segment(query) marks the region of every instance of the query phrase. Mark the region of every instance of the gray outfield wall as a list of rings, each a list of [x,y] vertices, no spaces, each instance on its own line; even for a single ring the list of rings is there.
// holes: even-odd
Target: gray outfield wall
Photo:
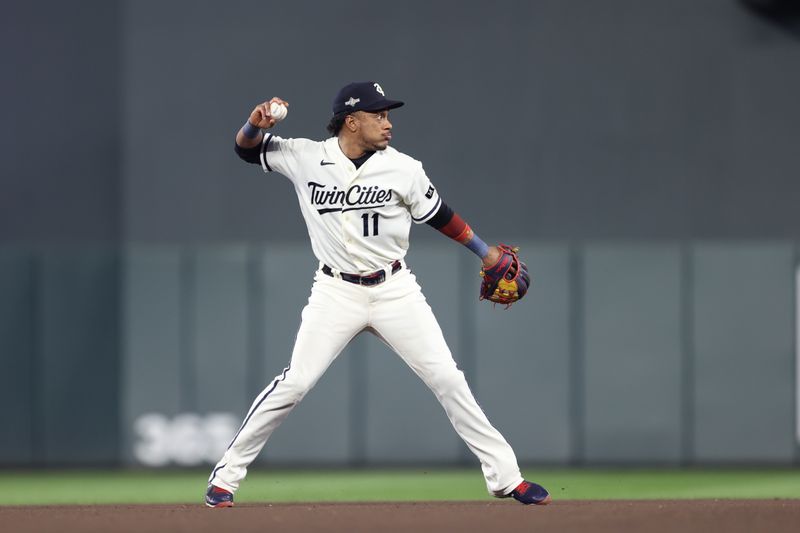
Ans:
[[[597,242],[577,245],[520,241],[536,282],[528,298],[507,311],[477,301],[477,261],[460,247],[416,244],[407,260],[422,284],[456,358],[493,423],[507,436],[523,462],[562,464],[797,464],[795,350],[797,246],[791,242],[709,242],[648,244]],[[220,455],[254,397],[285,368],[316,264],[306,244],[256,246],[134,246],[120,253],[103,251],[62,254],[3,249],[0,255],[0,290],[11,297],[0,300],[0,362],[3,368],[0,403],[15,406],[0,413],[3,434],[0,464],[98,464],[119,462],[155,466],[204,464]],[[350,346],[276,434],[259,460],[274,465],[314,464],[355,465],[474,462],[425,386],[383,345],[365,333]]]

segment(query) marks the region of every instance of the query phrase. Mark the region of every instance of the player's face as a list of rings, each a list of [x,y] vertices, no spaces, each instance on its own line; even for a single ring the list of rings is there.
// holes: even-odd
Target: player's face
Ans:
[[[359,124],[359,132],[362,144],[368,151],[378,151],[386,149],[392,137],[391,131],[392,125],[388,117],[388,109],[375,112],[359,111],[356,113]]]

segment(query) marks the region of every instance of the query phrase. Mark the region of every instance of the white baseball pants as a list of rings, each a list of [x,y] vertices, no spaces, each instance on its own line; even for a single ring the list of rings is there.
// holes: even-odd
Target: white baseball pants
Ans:
[[[274,431],[315,384],[348,343],[361,331],[368,329],[377,335],[402,358],[432,391],[444,409],[454,429],[480,461],[489,492],[496,496],[508,495],[523,480],[513,450],[500,433],[492,426],[473,396],[462,372],[456,366],[437,321],[413,274],[405,267],[377,286],[361,286],[317,272],[308,303],[302,313],[302,319],[289,366],[257,396],[228,449],[213,471],[209,481],[219,487],[234,492],[247,472],[247,468],[256,457]]]

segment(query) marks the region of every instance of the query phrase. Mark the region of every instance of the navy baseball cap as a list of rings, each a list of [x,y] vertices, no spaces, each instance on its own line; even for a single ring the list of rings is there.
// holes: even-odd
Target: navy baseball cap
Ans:
[[[337,94],[333,102],[333,114],[346,113],[357,111],[378,111],[386,109],[393,109],[404,105],[403,101],[390,100],[385,97],[385,93],[379,83],[371,81],[365,82],[357,82],[351,83],[341,89]]]

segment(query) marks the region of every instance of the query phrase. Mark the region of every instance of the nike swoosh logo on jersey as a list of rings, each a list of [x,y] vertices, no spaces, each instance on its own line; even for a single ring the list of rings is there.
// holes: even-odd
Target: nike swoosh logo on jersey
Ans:
[[[335,162],[333,162],[325,161],[324,159],[320,161],[320,166],[331,165],[335,165]]]

